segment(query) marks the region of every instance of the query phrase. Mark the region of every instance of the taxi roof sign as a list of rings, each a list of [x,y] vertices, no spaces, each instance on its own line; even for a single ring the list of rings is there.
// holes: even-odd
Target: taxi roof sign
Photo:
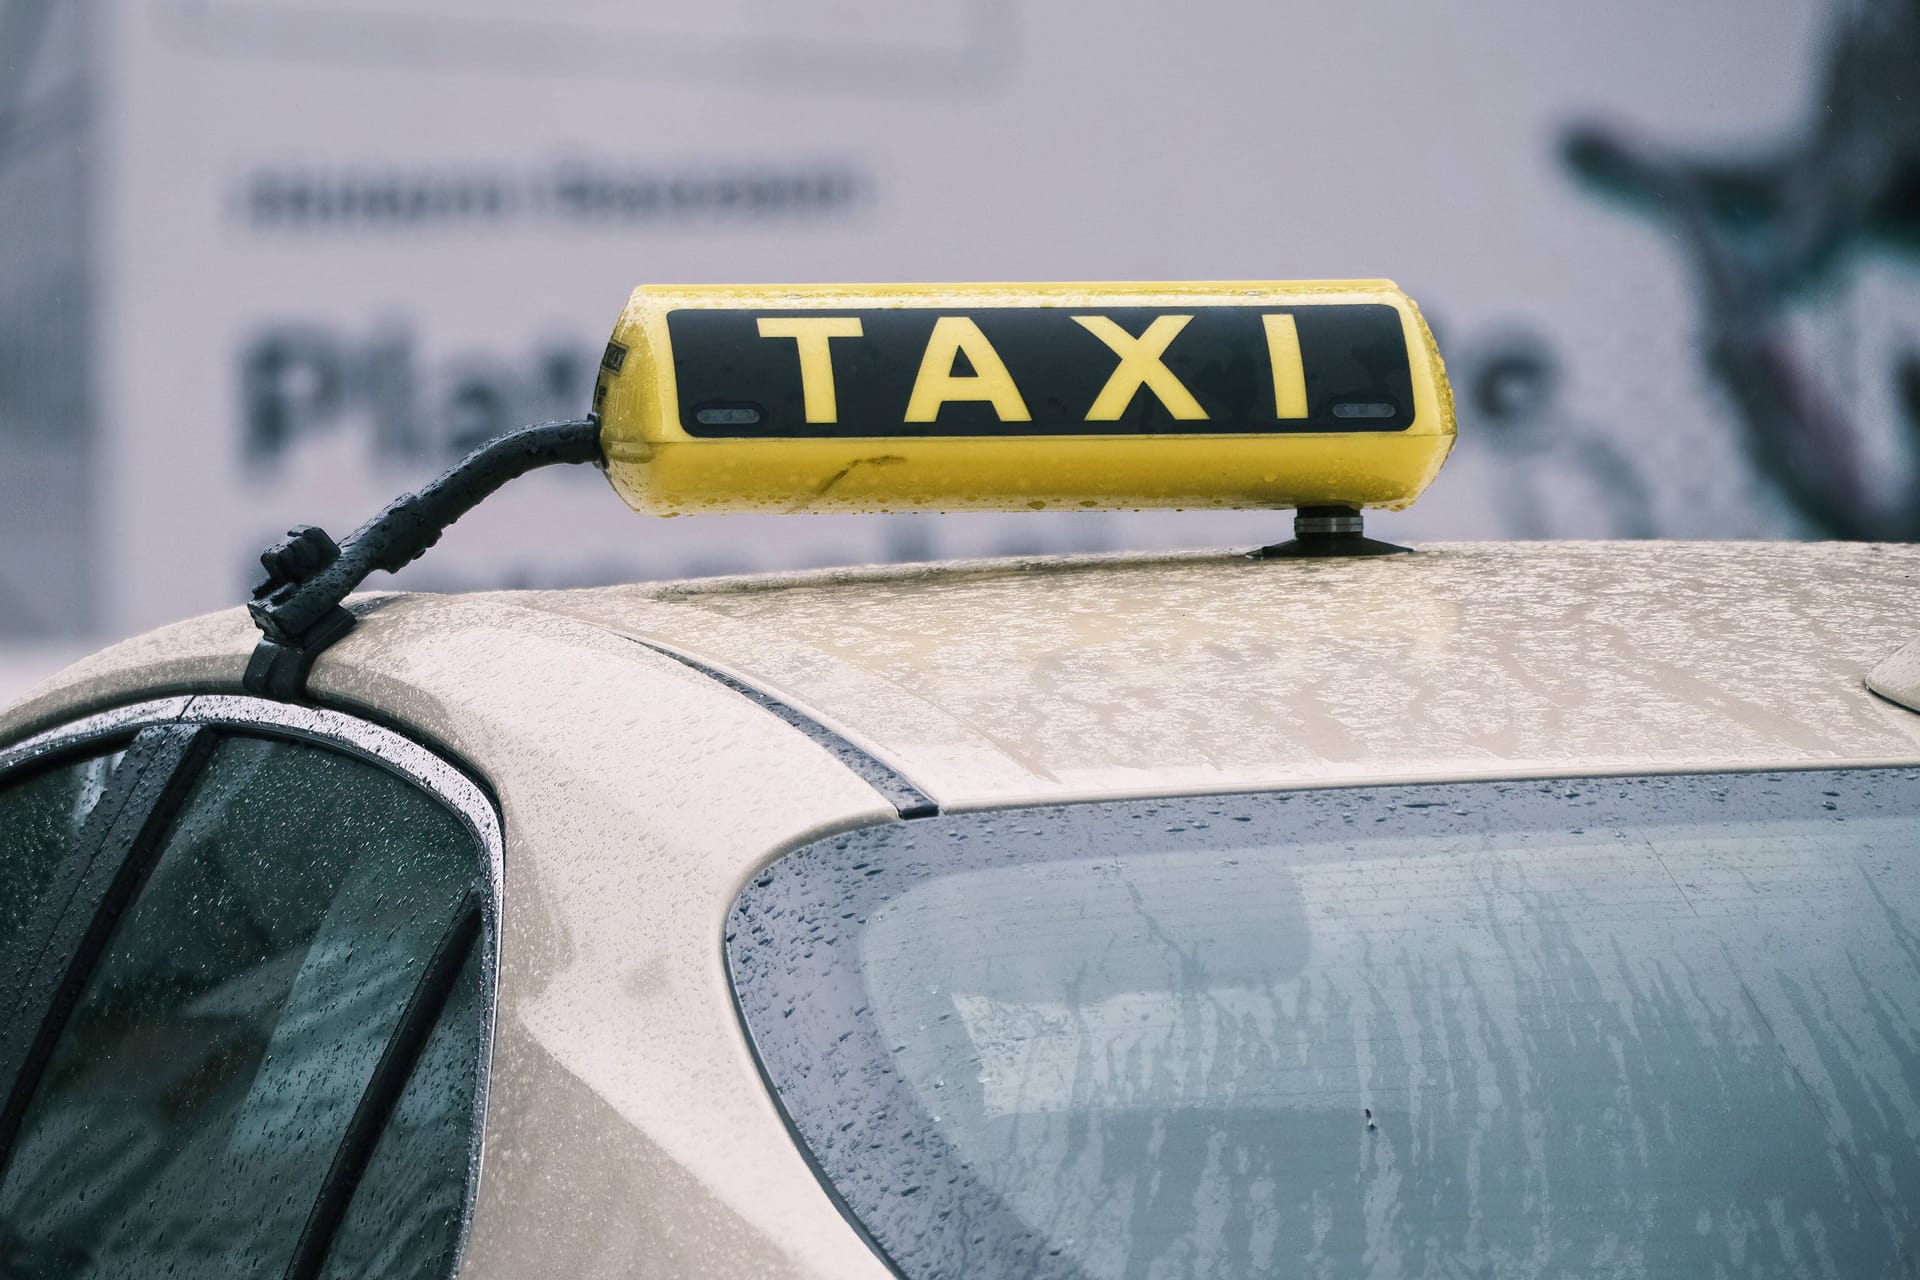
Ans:
[[[1455,439],[1451,392],[1430,332],[1411,300],[1389,281],[1271,283],[680,287],[636,289],[606,350],[587,418],[524,428],[488,442],[422,490],[402,496],[340,544],[316,527],[296,526],[260,556],[264,574],[248,606],[261,635],[242,681],[252,694],[296,700],[318,654],[355,624],[343,601],[374,570],[394,572],[424,553],[457,518],[511,478],[548,465],[598,463],[630,506],[663,515],[700,511],[928,510],[1165,507],[1296,508],[1295,540],[1259,549],[1258,557],[1382,555],[1406,549],[1362,537],[1359,508],[1409,505],[1437,473]]]
[[[944,511],[980,509],[1406,507],[1435,476],[1454,440],[1452,401],[1441,358],[1415,304],[1390,281],[723,286],[643,286],[634,292],[608,344],[593,396],[609,478],[634,509],[665,515],[717,511]]]

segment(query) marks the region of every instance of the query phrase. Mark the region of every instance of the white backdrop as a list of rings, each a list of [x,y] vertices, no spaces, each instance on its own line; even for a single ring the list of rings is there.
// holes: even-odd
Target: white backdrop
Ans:
[[[1130,0],[745,0],[689,5],[650,0],[357,0],[117,0],[91,9],[88,149],[92,407],[72,446],[92,449],[83,486],[30,523],[67,522],[90,549],[84,573],[36,589],[85,593],[83,646],[242,599],[259,546],[293,521],[342,533],[494,428],[583,411],[591,365],[629,288],[642,281],[1178,279],[1390,276],[1428,309],[1458,378],[1523,349],[1554,375],[1522,423],[1481,424],[1464,396],[1461,446],[1430,494],[1408,513],[1372,517],[1369,532],[1395,539],[1532,535],[1794,536],[1795,519],[1756,485],[1698,352],[1693,287],[1669,233],[1577,187],[1556,153],[1563,128],[1585,117],[1636,123],[1683,146],[1737,148],[1793,131],[1807,115],[1832,12],[1813,0],[1616,0],[1612,3],[1148,3]],[[1284,514],[638,518],[586,472],[518,482],[459,526],[406,580],[420,587],[596,582],[738,569],[1023,550],[1259,543],[1287,535]],[[0,572],[32,581],[33,564],[0,546]],[[37,667],[41,648],[0,671]],[[34,252],[8,237],[0,257]]]

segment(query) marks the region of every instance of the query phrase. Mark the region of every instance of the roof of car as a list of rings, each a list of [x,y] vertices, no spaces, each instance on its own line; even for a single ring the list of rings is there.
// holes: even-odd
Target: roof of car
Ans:
[[[796,704],[900,770],[947,806],[1174,790],[1219,790],[1338,781],[1916,759],[1920,717],[1876,699],[1862,684],[1867,670],[1914,634],[1920,603],[1920,548],[1843,544],[1572,543],[1433,546],[1408,556],[1337,560],[1259,560],[1223,553],[988,562],[516,595],[515,601],[681,650]]]
[[[1867,692],[1866,671],[1913,636],[1920,548],[1849,545],[1558,544],[1423,547],[1417,555],[1346,561],[1254,560],[1227,553],[948,564],[562,592],[361,596],[356,628],[319,658],[307,690],[317,703],[390,721],[463,763],[494,789],[505,837],[499,1002],[487,1107],[487,1164],[463,1275],[569,1274],[637,1239],[674,1274],[885,1276],[813,1177],[763,1086],[734,1010],[720,937],[742,884],[780,852],[846,829],[895,820],[897,809],[819,744],[672,653],[774,696],[893,766],[945,807],[1347,782],[1920,761],[1920,716]],[[163,628],[93,655],[0,715],[0,744],[96,710],[176,693],[236,693],[258,632],[237,608]]]
[[[1862,681],[1874,664],[1914,636],[1920,601],[1920,548],[1872,544],[1565,543],[1434,545],[1413,555],[1341,560],[1259,560],[1224,552],[961,562],[577,590],[376,598],[344,647],[425,634],[486,609],[521,609],[573,620],[700,662],[775,696],[893,767],[947,808],[1034,800],[1356,782],[1920,760],[1920,716],[1873,696]],[[235,623],[233,643],[245,649],[251,629]]]

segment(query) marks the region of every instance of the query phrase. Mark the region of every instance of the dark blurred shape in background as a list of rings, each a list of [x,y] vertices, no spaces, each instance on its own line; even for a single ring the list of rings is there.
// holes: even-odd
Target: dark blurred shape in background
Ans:
[[[54,0],[8,0],[0,6],[0,644],[10,638],[86,633],[96,623],[89,562],[87,502],[92,410],[86,353],[91,329],[87,195],[93,160],[84,144],[92,98],[82,37],[69,7]]]
[[[1920,342],[1894,352],[1883,376],[1893,389],[1907,468],[1896,491],[1876,491],[1863,442],[1873,426],[1860,420],[1859,397],[1831,376],[1857,373],[1857,364],[1824,369],[1791,331],[1796,303],[1841,286],[1872,248],[1920,256],[1920,0],[1864,0],[1836,25],[1817,99],[1805,122],[1785,140],[1753,146],[1748,154],[1700,158],[1602,124],[1576,127],[1567,135],[1565,153],[1573,170],[1608,191],[1626,197],[1675,230],[1697,281],[1702,310],[1701,353],[1740,416],[1753,469],[1782,495],[1821,537],[1905,541],[1920,539],[1920,485],[1910,469],[1920,440]]]
[[[1383,537],[1920,537],[1920,0],[1628,0],[1578,7],[1495,0],[1464,6],[993,0],[620,0],[0,0],[0,696],[98,642],[244,598],[258,549],[295,521],[346,528],[500,429],[580,411],[604,337],[629,288],[643,281],[1394,277],[1428,308],[1459,392],[1461,446],[1417,509],[1377,518]],[[871,560],[1273,542],[1285,517],[1206,514],[637,519],[584,473],[535,477],[478,511],[402,582],[423,589],[597,582]]]

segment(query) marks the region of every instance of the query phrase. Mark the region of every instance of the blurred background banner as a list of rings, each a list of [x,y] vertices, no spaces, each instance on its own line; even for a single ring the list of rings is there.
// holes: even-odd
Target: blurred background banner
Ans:
[[[340,534],[501,429],[583,411],[599,350],[629,289],[640,282],[708,282],[1393,277],[1428,309],[1456,383],[1462,441],[1439,484],[1410,512],[1373,518],[1369,531],[1393,539],[1508,537],[1920,537],[1920,0],[1625,0],[1579,7],[1520,0],[1150,4],[1124,0],[545,0],[0,0],[0,698],[96,643],[245,598],[261,547],[297,521]],[[1199,513],[642,519],[586,471],[531,476],[472,514],[401,581],[421,589],[584,584],[752,569],[1016,552],[1252,544],[1286,536],[1285,515]]]

